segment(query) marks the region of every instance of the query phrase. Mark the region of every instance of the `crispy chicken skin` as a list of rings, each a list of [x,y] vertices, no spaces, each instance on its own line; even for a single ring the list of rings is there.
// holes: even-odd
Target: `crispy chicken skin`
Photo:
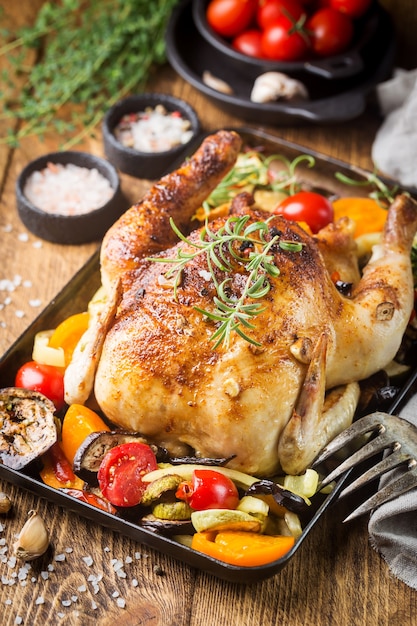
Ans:
[[[273,247],[274,261],[281,275],[270,279],[271,287],[251,335],[262,346],[258,349],[234,333],[228,348],[221,345],[214,351],[210,338],[216,327],[194,308],[212,310],[215,291],[204,254],[189,262],[182,273],[176,298],[163,277],[171,265],[147,260],[148,255],[175,258],[179,247],[187,249],[187,243],[174,243],[167,215],[174,214],[174,222],[187,233],[190,229],[188,222],[222,168],[229,169],[241,144],[235,134],[224,131],[211,136],[183,169],[163,179],[109,231],[102,249],[103,284],[110,285],[119,281],[120,300],[114,317],[104,330],[97,323],[97,336],[103,335],[94,386],[95,399],[108,418],[118,426],[138,431],[177,454],[193,449],[197,455],[216,457],[236,455],[230,466],[257,475],[272,475],[279,470],[298,474],[311,462],[321,447],[351,421],[358,397],[358,381],[388,365],[398,349],[413,307],[413,286],[409,252],[417,225],[417,205],[406,196],[400,196],[389,210],[383,238],[360,278],[354,247],[352,223],[345,218],[310,237],[298,224],[275,215],[269,223],[269,236],[279,233],[282,239],[303,244],[300,252]],[[252,205],[252,199],[246,194],[237,198],[231,208],[235,214],[247,213],[253,222],[271,217]],[[348,297],[337,291],[330,273],[338,271],[342,279],[354,283],[352,295]],[[237,265],[230,283],[231,294],[240,297],[243,281],[243,268]],[[78,401],[77,386],[71,390],[71,365],[66,376],[67,400]],[[222,159],[222,167],[210,168],[206,159]],[[227,217],[211,222],[212,231],[222,227]],[[199,239],[199,229],[191,232],[191,240]],[[211,171],[210,181],[202,171]]]

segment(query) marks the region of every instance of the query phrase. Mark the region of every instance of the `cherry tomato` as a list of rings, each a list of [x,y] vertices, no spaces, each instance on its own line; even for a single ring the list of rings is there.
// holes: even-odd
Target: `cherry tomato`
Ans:
[[[333,221],[334,215],[333,207],[329,200],[324,196],[315,192],[301,191],[285,199],[274,209],[274,213],[284,216],[286,219],[296,221],[307,223],[313,233],[317,233],[321,229]]]
[[[335,55],[344,51],[348,46],[352,40],[354,31],[353,23],[350,17],[330,7],[320,9],[311,16],[306,23],[306,29],[310,33],[312,46],[313,50],[317,55],[325,57]]]
[[[304,11],[300,3],[296,0],[260,0],[258,8],[256,18],[259,27],[263,30],[273,24],[279,17],[283,16],[287,17],[291,16],[294,21],[298,21]]]
[[[241,32],[248,28],[255,15],[257,6],[257,0],[211,0],[206,11],[206,18],[208,23],[215,32],[222,36],[230,38],[234,37]]]
[[[15,386],[36,391],[41,393],[54,403],[58,412],[64,405],[64,382],[62,372],[57,368],[50,365],[40,364],[34,361],[30,361],[20,367],[16,374],[15,381]]]
[[[329,0],[332,8],[341,12],[353,18],[357,18],[362,16],[366,12],[370,6],[373,0]]]
[[[243,32],[238,35],[234,38],[232,42],[232,46],[239,52],[248,56],[259,58],[262,57],[261,44],[261,38],[262,36],[260,31],[256,29],[251,29]]]
[[[118,445],[112,448],[106,453],[100,465],[97,476],[98,482],[103,496],[115,506],[124,507],[130,507],[138,505],[147,485],[141,480],[145,474],[158,468],[155,456],[149,445],[138,442],[132,442]]]
[[[117,512],[113,505],[109,502],[102,498],[90,492],[81,489],[67,488],[69,489],[64,489],[65,493],[83,502],[87,503],[100,509],[114,514]]]
[[[289,18],[282,16],[263,31],[261,42],[261,47],[263,56],[268,59],[284,61],[294,61],[302,58],[306,53],[309,47],[309,40],[306,33],[297,29],[297,28]]]
[[[193,510],[201,510],[217,508],[222,509],[232,509],[236,508],[239,502],[239,495],[236,487],[232,480],[223,474],[214,470],[208,469],[196,469],[193,473],[192,481],[186,481],[180,484],[176,493],[176,497],[186,501]]]

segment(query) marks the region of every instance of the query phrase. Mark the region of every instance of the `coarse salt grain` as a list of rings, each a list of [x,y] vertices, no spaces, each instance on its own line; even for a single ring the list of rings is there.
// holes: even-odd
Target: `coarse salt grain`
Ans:
[[[68,165],[48,163],[46,168],[40,171],[35,171],[28,177],[24,187],[24,194],[33,205],[47,213],[68,216],[85,214],[101,207],[111,198],[114,192],[108,180],[95,168],[86,168],[69,163]]]

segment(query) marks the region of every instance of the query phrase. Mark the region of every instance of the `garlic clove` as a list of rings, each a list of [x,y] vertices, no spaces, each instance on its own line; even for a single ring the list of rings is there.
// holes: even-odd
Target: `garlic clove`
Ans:
[[[13,545],[14,551],[17,557],[29,562],[39,557],[45,553],[49,546],[50,541],[48,531],[42,519],[37,512],[33,510],[29,512],[29,518],[24,525],[21,530],[16,541]]]
[[[5,514],[9,512],[11,508],[12,504],[10,499],[5,492],[0,492],[0,514]]]

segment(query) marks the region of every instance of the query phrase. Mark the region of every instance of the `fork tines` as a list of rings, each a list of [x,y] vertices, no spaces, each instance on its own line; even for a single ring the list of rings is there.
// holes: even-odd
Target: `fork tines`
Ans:
[[[402,469],[402,474],[389,482],[348,516],[345,521],[351,520],[371,510],[417,486],[417,428],[409,422],[397,416],[379,412],[375,412],[358,420],[332,440],[322,451],[313,464],[315,468],[335,453],[364,435],[375,436],[355,452],[339,465],[321,483],[321,487],[326,486],[354,467],[378,454],[385,452],[384,458],[356,479],[340,493],[338,497],[345,497],[370,482],[395,469]]]

